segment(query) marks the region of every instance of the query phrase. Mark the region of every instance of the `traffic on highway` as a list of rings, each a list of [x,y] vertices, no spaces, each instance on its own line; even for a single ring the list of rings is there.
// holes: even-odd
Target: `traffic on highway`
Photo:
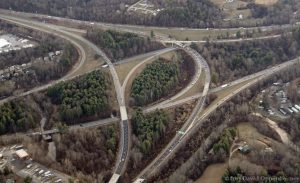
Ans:
[[[69,126],[70,131],[83,128],[93,128],[119,122],[120,137],[117,154],[117,156],[109,183],[116,183],[126,170],[129,159],[131,147],[131,116],[128,104],[126,102],[126,88],[137,70],[144,64],[157,57],[168,52],[180,49],[186,53],[193,59],[196,68],[195,74],[187,86],[177,93],[166,100],[157,103],[143,109],[143,113],[149,113],[159,109],[166,109],[181,105],[188,102],[197,101],[190,115],[175,135],[151,162],[144,167],[136,177],[132,181],[135,183],[141,183],[151,177],[154,173],[159,171],[172,157],[189,139],[195,132],[216,109],[223,105],[232,98],[241,92],[263,80],[264,80],[284,69],[300,63],[300,59],[298,58],[291,60],[230,82],[211,89],[211,70],[206,60],[195,50],[188,45],[193,42],[204,43],[204,40],[179,41],[167,35],[161,34],[154,35],[154,39],[163,43],[171,43],[172,46],[150,53],[141,56],[146,58],[131,68],[122,84],[114,66],[128,63],[130,59],[124,61],[116,64],[96,45],[90,41],[74,32],[82,32],[82,30],[40,22],[26,18],[21,18],[19,14],[14,15],[13,13],[1,10],[0,19],[14,24],[48,33],[59,37],[73,44],[79,52],[80,57],[78,62],[67,75],[57,80],[32,89],[23,93],[17,94],[0,100],[0,105],[21,97],[23,97],[44,90],[61,82],[65,82],[79,76],[78,70],[88,62],[87,49],[93,50],[105,63],[112,78],[118,105],[118,116],[102,120],[98,120],[76,125]],[[134,33],[143,36],[148,36],[148,30],[152,29],[148,26],[146,31],[142,31],[143,26],[124,25],[101,23],[96,23],[92,25],[108,28],[117,29],[120,31]],[[205,104],[208,94],[215,93],[237,86],[241,86],[239,88],[226,95],[222,98],[218,98],[216,103],[207,107]],[[272,35],[255,38],[224,40],[213,40],[217,43],[246,41],[270,39],[279,37],[279,35]],[[205,77],[202,91],[198,91],[196,94],[179,99],[185,94],[193,88],[196,84],[201,82],[201,75]],[[50,135],[59,133],[59,129],[55,128],[53,129],[40,132],[32,132],[27,135]],[[68,21],[91,26],[91,22],[54,17],[49,18]],[[30,167],[23,171],[37,175],[34,170],[40,166],[34,166],[34,168]],[[49,16],[24,13],[24,16],[38,16],[48,18]],[[269,26],[260,28],[264,29],[269,29],[278,28],[278,26]],[[287,25],[280,28],[289,28],[295,25]],[[160,27],[155,27],[155,29],[165,29]]]

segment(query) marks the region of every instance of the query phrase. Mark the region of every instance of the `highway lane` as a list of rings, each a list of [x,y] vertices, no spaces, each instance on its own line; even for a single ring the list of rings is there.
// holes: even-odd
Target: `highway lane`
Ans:
[[[294,24],[276,25],[265,26],[251,27],[245,28],[241,27],[231,28],[198,28],[176,27],[161,27],[149,26],[135,25],[115,24],[100,22],[87,21],[71,19],[67,18],[51,16],[42,14],[38,14],[21,12],[17,12],[8,10],[0,9],[0,13],[7,14],[12,14],[15,16],[24,16],[28,18],[36,17],[40,18],[57,20],[58,21],[65,21],[71,23],[82,24],[80,25],[96,26],[101,27],[105,29],[114,29],[119,31],[130,32],[142,35],[143,36],[149,36],[151,30],[158,30],[167,31],[171,30],[182,31],[182,32],[187,31],[205,31],[209,32],[216,31],[232,31],[245,30],[260,29],[263,31],[270,31],[276,29],[289,29],[298,26],[300,22],[295,22]],[[167,35],[166,35],[162,33],[156,32],[156,36],[167,38]],[[196,40],[194,41],[198,41],[200,40]]]
[[[170,47],[165,47],[167,48],[163,48],[158,50],[153,51],[138,55],[128,58],[126,58],[117,62],[114,63],[114,65],[120,65],[125,64],[131,62],[135,60],[142,59],[146,59],[153,56],[163,54],[161,53],[165,53],[165,52],[170,50]]]
[[[162,54],[176,50],[176,48],[175,48],[169,47],[171,48],[167,48],[162,50],[157,51],[155,54],[140,62],[131,69],[130,72],[129,72],[124,80],[123,84],[122,85],[123,94],[125,97],[125,90],[129,80],[131,78],[133,74],[139,67],[147,62],[151,61],[152,60],[160,55],[162,55]]]
[[[213,89],[208,90],[208,94],[218,92],[227,88],[233,87],[243,82],[249,81],[251,80],[259,77],[265,75],[275,74],[280,71],[295,64],[300,62],[298,58],[297,58],[278,65],[258,72],[253,74],[236,80],[228,83],[225,88],[221,86]],[[120,120],[119,118],[106,118],[108,119],[99,120],[82,124],[69,126],[71,127],[68,128],[72,130],[75,129],[89,128],[93,127],[106,125],[114,123]],[[160,109],[164,109],[169,108],[187,103],[187,102],[195,100],[203,96],[202,92],[194,95],[174,102],[170,102],[166,104],[162,104],[157,108]],[[57,133],[59,131],[56,129],[51,129],[53,130],[48,130],[44,131],[43,135],[48,135],[53,133]],[[145,113],[153,112],[156,108],[151,107],[144,110]],[[35,132],[31,134],[42,134],[39,132]]]
[[[222,87],[222,86],[212,89],[209,90],[208,94],[218,92],[227,88],[233,87],[243,82],[245,82],[259,77],[264,75],[268,76],[271,74],[275,74],[280,71],[295,64],[300,62],[298,58],[286,62],[279,65],[275,66],[272,67],[242,78],[236,80],[229,83],[228,83],[226,87]],[[114,123],[120,120],[119,118],[106,118],[108,119],[99,120],[82,124],[78,125],[73,125],[68,128],[72,130],[75,129],[89,128],[93,127],[106,125]],[[181,105],[190,101],[195,100],[203,96],[202,92],[197,94],[174,102],[170,102],[166,104],[162,104],[158,109],[163,109],[170,108],[176,106]],[[48,130],[44,131],[43,135],[48,135],[53,133],[57,133],[59,131],[56,129],[51,129],[53,130]],[[144,110],[145,113],[153,112],[156,109],[151,107]],[[39,132],[35,132],[31,134],[42,134]]]
[[[7,16],[1,15],[0,16],[2,19],[28,27],[34,28],[38,26],[44,27],[45,26],[50,29],[55,28],[58,32],[69,35],[83,43],[87,46],[93,49],[96,53],[102,57],[109,67],[110,72],[112,76],[115,89],[117,96],[117,100],[120,108],[121,120],[120,124],[121,134],[121,138],[120,149],[118,159],[115,168],[115,177],[120,175],[124,169],[125,162],[127,158],[128,150],[128,145],[130,137],[129,136],[129,132],[128,119],[123,92],[118,76],[113,64],[103,51],[101,50],[95,45],[89,41],[78,35],[65,31],[61,29],[57,26],[47,24],[34,21],[29,21],[25,19]],[[65,80],[63,78],[50,84],[50,86],[59,82]],[[109,182],[115,182],[118,181],[114,179]],[[40,90],[44,89],[49,86],[44,86]],[[36,92],[35,90],[29,92]]]
[[[201,112],[205,104],[205,100],[208,92],[211,79],[210,72],[208,65],[202,56],[197,52],[189,47],[188,47],[181,45],[184,51],[185,51],[190,55],[191,55],[193,59],[197,59],[196,63],[197,62],[200,62],[205,72],[205,83],[203,93],[203,97],[202,97],[198,100],[196,105],[188,119],[185,123],[180,130],[181,132],[185,134],[187,133],[195,126],[197,117]],[[142,182],[151,174],[155,171],[158,171],[159,166],[173,153],[174,153],[175,148],[179,145],[182,137],[183,137],[181,133],[177,133],[175,136],[168,144],[151,163],[143,170],[141,172],[136,178],[134,182],[135,183]]]
[[[254,79],[260,76],[270,72],[275,73],[292,65],[299,62],[299,58],[297,58],[292,60],[291,60],[275,66],[268,68],[258,72],[244,77],[225,84],[225,86],[220,86],[209,90],[209,94],[218,92],[225,89],[229,88],[244,82],[247,81]],[[177,101],[172,100],[168,100],[167,103],[160,103],[154,106],[151,106],[144,109],[144,113],[147,113],[155,111],[157,109],[165,109],[170,108],[181,105],[188,102],[195,100],[203,96],[202,92],[197,94],[193,95]]]
[[[68,34],[65,34],[54,29],[49,29],[48,27],[42,26],[34,26],[28,25],[23,23],[8,19],[8,17],[2,16],[0,14],[0,19],[16,24],[22,26],[32,29],[48,33],[62,38],[70,42],[76,47],[79,52],[80,59],[79,63],[75,64],[70,72],[66,75],[60,79],[51,82],[47,84],[42,86],[36,87],[26,92],[22,93],[18,95],[8,97],[4,99],[0,100],[0,105],[1,105],[6,102],[10,101],[19,97],[25,96],[45,89],[50,87],[62,81],[66,80],[77,71],[82,67],[87,58],[86,53],[82,45],[73,37]]]
[[[83,129],[88,128],[92,128],[96,127],[103,126],[116,123],[116,122],[120,121],[120,119],[115,117],[111,118],[104,119],[88,122],[83,123],[79,124],[73,125],[68,126],[68,129],[71,130]],[[28,135],[51,135],[59,132],[60,131],[56,128],[39,132],[33,132]]]
[[[205,65],[205,62],[201,61],[204,60],[203,58],[199,59],[199,55],[195,55],[195,53],[189,50],[187,46],[186,48],[182,49],[186,51],[186,53],[190,55],[194,61],[195,67],[196,65],[196,70],[194,75],[192,79],[188,84],[187,86],[183,88],[183,89],[173,96],[169,98],[168,99],[161,102],[152,106],[151,105],[151,109],[159,109],[161,105],[162,106],[175,100],[183,95],[191,89],[200,79],[200,78],[202,71],[202,66]]]
[[[214,43],[230,43],[237,42],[250,41],[261,40],[272,39],[281,37],[281,35],[272,35],[268,36],[265,36],[250,38],[231,39],[227,39],[213,40],[209,40],[209,42]],[[161,42],[168,43],[175,43],[173,44],[180,43],[186,44],[197,43],[205,43],[208,41],[204,40],[194,40],[186,41],[170,40],[164,40]]]
[[[197,127],[201,126],[207,117],[219,107],[226,103],[228,101],[233,97],[242,91],[259,82],[271,76],[277,72],[287,67],[292,66],[297,63],[300,64],[300,59],[299,58],[295,59],[277,66],[275,66],[269,69],[262,71],[261,75],[258,76],[254,79],[250,81],[243,86],[232,92],[223,98],[219,99],[217,103],[213,105],[208,107],[201,115],[196,118],[196,121],[192,127],[190,125],[187,129],[187,131],[183,131],[183,135],[176,134],[175,138],[177,140],[173,142],[171,146],[167,145],[167,150],[169,150],[169,152],[164,150],[162,154],[161,154],[140,174],[138,176],[135,180],[134,183],[140,183],[142,182],[155,171],[159,170],[159,166],[161,166],[163,162],[167,161],[168,159],[174,151],[187,141],[190,135],[194,133],[198,128]],[[190,124],[184,124],[186,126]],[[176,138],[176,136],[181,136],[179,137]]]
[[[122,108],[120,110],[121,111],[121,118],[123,113],[123,114],[124,117],[124,112],[122,113],[122,111],[124,111],[124,108]],[[118,101],[121,101],[122,102],[122,98],[120,98],[118,97]],[[123,100],[124,103],[124,100]],[[126,110],[126,108],[125,109]],[[125,126],[127,126],[125,125]],[[122,136],[124,136],[122,135]],[[204,101],[204,100],[203,101]],[[124,122],[125,123],[125,122]],[[124,133],[125,134],[125,133]],[[123,148],[124,149],[124,148]],[[126,149],[126,148],[125,149]],[[128,149],[128,148],[127,148]],[[124,151],[124,150],[123,151]]]

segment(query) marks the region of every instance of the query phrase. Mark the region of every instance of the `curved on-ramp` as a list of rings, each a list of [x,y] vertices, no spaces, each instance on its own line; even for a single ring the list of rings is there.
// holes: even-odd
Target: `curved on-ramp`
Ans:
[[[86,56],[83,47],[77,42],[74,40],[79,40],[87,46],[91,48],[104,59],[104,61],[108,64],[113,80],[117,96],[118,103],[120,108],[121,118],[120,127],[121,125],[121,140],[119,153],[115,168],[115,173],[112,178],[110,182],[117,182],[118,179],[124,168],[127,157],[128,151],[128,146],[129,138],[130,132],[129,134],[128,119],[127,114],[123,92],[118,76],[114,67],[112,63],[105,54],[102,50],[101,50],[95,45],[82,37],[63,30],[57,26],[45,24],[33,21],[29,21],[24,19],[18,18],[2,15],[0,15],[1,19],[26,27],[39,30],[45,32],[61,37],[71,42],[78,48],[81,50],[83,55],[78,67],[77,67],[68,74],[62,78],[56,81],[52,82],[48,84],[34,89],[20,95],[11,97],[6,99],[2,101],[3,103],[18,97],[27,95],[31,93],[43,90],[61,81],[63,81],[69,77],[73,74],[82,66],[86,59]]]
[[[87,58],[85,51],[81,44],[68,33],[64,31],[62,33],[58,30],[52,29],[49,27],[42,26],[38,24],[33,24],[33,23],[26,20],[9,17],[1,15],[0,14],[0,19],[7,21],[11,23],[15,24],[32,29],[33,29],[51,34],[62,38],[70,42],[79,50],[80,62],[76,64],[75,65],[71,71],[60,79],[51,82],[47,84],[42,86],[36,87],[26,92],[19,94],[20,95],[11,96],[0,101],[0,104],[10,101],[19,97],[25,96],[30,94],[36,92],[46,89],[60,82],[65,80],[70,79],[70,76],[80,69],[86,60]]]
[[[200,54],[194,50],[188,47],[182,46],[183,50],[187,52],[197,62],[201,63],[201,64],[205,71],[205,83],[203,93],[203,97],[200,98],[197,103],[192,113],[189,117],[188,119],[181,128],[180,131],[183,133],[177,133],[173,138],[168,144],[150,164],[135,178],[134,183],[138,183],[142,182],[154,172],[159,170],[159,169],[163,163],[167,161],[170,157],[178,148],[181,145],[182,141],[196,124],[197,124],[197,119],[199,114],[202,110],[204,106],[206,97],[208,92],[211,78],[210,74],[210,70],[207,63],[206,62]]]

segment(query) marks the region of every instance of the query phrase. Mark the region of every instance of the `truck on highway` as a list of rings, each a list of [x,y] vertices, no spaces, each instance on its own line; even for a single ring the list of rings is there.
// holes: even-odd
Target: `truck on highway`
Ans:
[[[225,84],[220,87],[223,88],[224,88],[228,86],[228,84]]]

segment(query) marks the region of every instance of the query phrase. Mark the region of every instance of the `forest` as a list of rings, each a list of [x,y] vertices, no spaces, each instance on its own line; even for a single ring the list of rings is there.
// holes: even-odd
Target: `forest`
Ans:
[[[118,125],[108,125],[106,126],[93,128],[72,130],[61,134],[57,134],[53,136],[53,146],[56,147],[51,149],[47,142],[36,139],[27,140],[26,145],[27,143],[28,150],[34,160],[50,168],[60,171],[77,178],[79,182],[85,183],[100,182],[108,182],[111,176],[111,171],[115,163],[119,139],[119,133]]]
[[[268,7],[266,7],[262,5],[256,5],[250,4],[250,9],[253,17],[256,18],[263,18],[263,24],[265,25],[280,24],[286,24],[295,22],[300,20],[300,16],[298,13],[296,14],[293,13],[298,11],[300,7],[300,2],[297,0],[282,0],[284,1],[279,1],[272,6]]]
[[[288,61],[299,56],[300,52],[300,29],[296,29],[298,30],[294,30],[292,34],[285,34],[278,38],[271,39],[265,40],[259,40],[243,42],[229,43],[212,43],[208,42],[200,47],[195,44],[191,45],[194,49],[198,50],[208,63],[211,69],[212,77],[212,83],[215,85],[221,84],[225,82],[231,81],[236,79],[259,71],[265,69],[270,66]]]
[[[177,86],[180,80],[181,74],[180,76],[181,71],[178,63],[170,61],[165,60],[161,58],[152,63],[147,65],[140,75],[134,79],[131,90],[131,97],[134,99],[135,105],[141,106],[152,102],[157,100],[166,95],[173,89]]]
[[[213,149],[214,153],[218,153],[220,150],[221,149],[228,154],[229,154],[230,147],[234,139],[237,134],[237,130],[234,128],[229,128],[225,129],[220,137],[220,140],[216,143],[213,145]]]
[[[47,94],[51,99],[53,103],[59,105],[59,112],[62,120],[70,124],[78,122],[83,118],[92,116],[105,117],[109,116],[111,112],[111,108],[109,100],[109,95],[111,87],[111,82],[108,74],[101,71],[94,71],[86,75],[78,77],[73,80],[65,82],[60,83],[48,89]]]
[[[245,8],[250,9],[252,16],[251,20],[248,19],[241,21],[234,19],[228,22],[222,21],[224,17],[223,11],[209,0],[184,0],[172,1],[148,0],[156,7],[163,10],[159,12],[156,16],[140,14],[131,12],[127,12],[127,5],[131,5],[137,2],[137,0],[76,0],[72,1],[66,0],[42,0],[38,1],[34,0],[29,0],[25,1],[21,0],[16,0],[12,1],[0,1],[0,8],[34,13],[38,13],[84,20],[107,22],[113,23],[132,24],[158,26],[172,26],[177,27],[181,26],[188,27],[199,27],[203,28],[210,27],[225,27],[253,26],[279,24],[286,24],[300,19],[300,14],[292,14],[300,8],[300,2],[297,0],[289,0],[279,1],[271,6],[267,6],[258,4],[250,3]]]
[[[38,121],[40,117],[39,117],[33,109],[25,104],[24,102],[20,101],[11,101],[0,106],[0,135],[7,134],[5,133],[25,132],[30,129],[32,129],[38,126],[39,121]]]
[[[138,35],[131,33],[124,33],[112,30],[108,30],[104,31],[105,30],[90,28],[92,29],[88,29],[86,36],[89,40],[93,42],[97,45],[102,48],[107,55],[107,56],[115,61],[117,61],[124,58],[151,51],[162,48],[163,47],[160,43],[152,41],[148,38],[139,37]]]
[[[166,182],[179,183],[195,181],[201,176],[208,165],[225,161],[227,157],[225,150],[221,150],[212,156],[208,156],[208,152],[212,149],[214,144],[218,143],[225,129],[229,127],[232,127],[239,123],[248,121],[252,125],[263,135],[273,138],[274,133],[277,134],[274,129],[267,125],[263,126],[259,124],[267,124],[260,122],[256,123],[257,120],[251,114],[253,110],[249,101],[251,101],[264,89],[280,79],[284,82],[290,81],[300,76],[299,65],[298,63],[295,67],[289,68],[284,70],[273,77],[259,83],[246,90],[230,100],[218,109],[218,113],[211,114],[207,120],[200,126],[194,130],[192,136],[183,147],[182,147],[159,173],[149,180],[151,182]],[[266,166],[266,171],[269,167],[272,171],[272,165],[279,167],[276,171],[272,172],[272,176],[279,176],[283,172],[288,177],[298,176],[297,170],[297,163],[299,166],[299,160],[296,158],[300,155],[281,143],[275,143],[273,148],[277,151],[269,158],[267,158],[258,152],[248,161],[238,162],[237,163],[246,175],[255,175],[257,171],[255,164],[265,166],[267,161],[271,161],[270,166]],[[262,173],[267,176],[266,172],[259,172],[258,174]]]
[[[139,147],[140,151],[144,154],[148,154],[148,153],[159,139],[164,135],[166,128],[167,125],[169,121],[168,116],[166,113],[161,110],[158,110],[150,114],[144,115],[142,110],[143,109],[139,108],[134,111],[134,112],[131,119],[133,127],[133,131],[134,135],[136,135],[139,141]]]
[[[208,0],[166,1],[151,0],[151,2],[159,8],[165,8],[165,10],[159,12],[157,16],[144,15],[133,13],[128,13],[125,5],[131,5],[137,2],[136,0],[88,0],[90,1],[82,0],[71,1],[65,0],[42,0],[38,1],[32,0],[25,1],[19,0],[13,0],[15,1],[0,2],[0,8],[36,13],[48,14],[58,16],[67,17],[84,20],[98,21],[115,23],[134,24],[156,25],[165,26],[184,26],[197,27],[216,26],[218,21],[222,16],[221,11],[212,3]]]

